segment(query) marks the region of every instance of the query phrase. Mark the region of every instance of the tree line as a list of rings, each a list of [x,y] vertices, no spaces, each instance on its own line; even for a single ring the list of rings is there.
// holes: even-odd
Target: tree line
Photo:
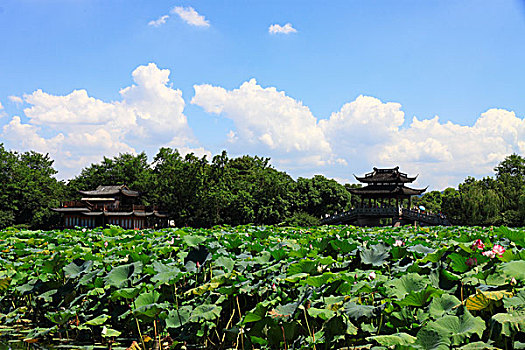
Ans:
[[[167,212],[178,226],[208,227],[220,224],[238,225],[252,223],[256,224],[317,225],[322,217],[347,210],[359,204],[359,199],[351,194],[349,189],[361,185],[340,184],[321,175],[294,180],[288,174],[277,170],[270,165],[270,159],[256,156],[245,156],[230,158],[225,151],[209,160],[205,157],[198,157],[193,154],[181,155],[176,149],[161,148],[150,163],[144,152],[139,154],[124,154],[111,158],[104,157],[101,162],[92,164],[82,169],[79,175],[67,181],[59,181],[53,176],[57,173],[53,166],[53,161],[49,156],[32,151],[21,153],[6,150],[0,143],[0,227],[19,225],[34,229],[47,229],[61,226],[61,216],[51,210],[63,201],[81,198],[78,191],[95,189],[99,185],[111,185],[126,184],[129,188],[141,192],[142,205],[155,205]],[[525,159],[515,154],[504,159],[495,169],[495,178],[489,177],[479,180],[469,177],[455,189],[450,187],[443,191],[432,191],[414,200],[417,205],[423,205],[434,212],[441,212],[449,217],[454,224],[471,225],[494,225],[525,226]]]

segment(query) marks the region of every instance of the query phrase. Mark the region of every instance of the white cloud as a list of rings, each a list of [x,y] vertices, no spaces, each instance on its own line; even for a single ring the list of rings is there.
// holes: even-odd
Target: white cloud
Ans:
[[[24,150],[32,149],[41,152],[51,154],[62,177],[68,177],[76,175],[81,167],[100,160],[104,156],[111,157],[123,152],[147,151],[156,152],[159,147],[166,146],[183,149],[189,152],[197,143],[183,113],[185,105],[181,91],[173,88],[169,85],[169,69],[159,69],[155,64],[151,63],[144,66],[140,66],[132,72],[134,84],[121,90],[121,101],[108,102],[89,96],[86,90],[76,90],[65,96],[53,95],[40,90],[24,95],[24,101],[31,106],[24,110],[25,116],[29,119],[27,123],[22,123],[21,118],[16,116],[3,129],[1,136],[10,142],[13,148]],[[197,146],[196,151],[203,154],[207,151]]]
[[[16,103],[17,104],[21,104],[23,103],[23,99],[21,97],[12,95],[7,97],[9,98],[8,99],[12,102]]]
[[[217,87],[206,84],[202,85],[195,85],[195,95],[191,102],[203,108],[210,113],[221,114],[230,119],[234,122],[236,129],[229,132],[228,139],[233,148],[244,152],[248,150],[257,154],[269,155],[276,158],[275,160],[283,164],[301,163],[306,164],[322,164],[330,161],[329,157],[331,150],[330,146],[317,122],[308,107],[272,87],[263,88],[253,79],[242,84],[240,88],[229,91],[221,87]]]
[[[283,26],[282,26],[278,24],[273,24],[269,26],[268,30],[270,34],[286,34],[295,33],[298,31],[290,24],[292,23],[287,23]]]
[[[318,173],[331,177],[348,178],[349,173],[361,174],[370,171],[374,166],[383,167],[400,166],[402,170],[411,174],[421,174],[415,186],[430,186],[435,189],[442,189],[448,186],[455,186],[470,175],[477,177],[492,175],[494,166],[511,153],[525,154],[525,120],[516,116],[514,112],[501,109],[492,109],[482,114],[473,126],[465,126],[449,122],[441,123],[438,117],[421,120],[414,117],[409,127],[404,127],[405,115],[399,103],[385,103],[374,97],[360,96],[345,105],[327,119],[319,120],[300,102],[273,88],[263,88],[253,79],[242,84],[238,89],[230,90],[206,84],[195,86],[195,95],[191,102],[199,106],[209,113],[220,114],[233,121],[234,127],[225,137],[234,151],[269,156],[275,164],[285,170],[308,176]]]
[[[186,7],[178,6],[172,9],[171,13],[176,14],[184,21],[188,24],[195,26],[202,27],[210,27],[209,21],[205,19],[205,17],[201,15],[191,7]]]
[[[169,19],[170,16],[168,15],[164,15],[160,17],[156,20],[153,20],[148,23],[149,26],[158,27],[166,23],[167,19]]]

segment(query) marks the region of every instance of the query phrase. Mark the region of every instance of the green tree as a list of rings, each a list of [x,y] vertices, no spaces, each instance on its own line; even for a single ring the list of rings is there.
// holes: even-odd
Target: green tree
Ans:
[[[68,186],[70,190],[69,195],[72,197],[79,197],[78,191],[83,190],[93,190],[100,185],[127,185],[130,189],[142,192],[141,201],[146,205],[150,204],[151,198],[152,171],[148,162],[147,155],[143,152],[136,155],[126,153],[112,158],[104,157],[100,163],[93,164],[81,170],[81,173],[73,179],[69,181]]]
[[[0,206],[0,227],[23,224],[33,228],[46,228],[56,226],[61,217],[50,209],[58,206],[64,197],[65,189],[65,184],[53,177],[57,173],[53,166],[53,160],[48,156],[32,151],[20,154],[7,151],[0,144],[0,171],[2,175],[0,182],[0,195],[2,200]]]
[[[351,205],[351,195],[345,187],[334,180],[325,177],[321,175],[315,175],[312,179],[304,178],[297,179],[297,210],[307,213],[318,218],[322,218],[327,214],[329,215],[350,209]]]

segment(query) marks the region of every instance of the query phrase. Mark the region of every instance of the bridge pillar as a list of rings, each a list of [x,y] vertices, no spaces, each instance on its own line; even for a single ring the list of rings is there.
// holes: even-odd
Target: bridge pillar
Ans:
[[[357,225],[360,226],[369,226],[367,227],[374,226],[380,226],[380,218],[376,217],[358,217],[357,221]]]

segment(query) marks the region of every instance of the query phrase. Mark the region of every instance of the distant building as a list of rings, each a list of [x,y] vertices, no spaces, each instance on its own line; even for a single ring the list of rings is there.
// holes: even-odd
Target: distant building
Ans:
[[[417,176],[413,177],[408,177],[408,175],[399,171],[399,167],[380,169],[374,167],[372,172],[366,174],[362,177],[354,176],[359,181],[368,185],[360,188],[351,188],[350,192],[360,197],[362,206],[366,206],[368,201],[368,206],[372,206],[372,200],[376,201],[377,204],[382,205],[386,203],[389,205],[395,204],[396,207],[403,206],[402,204],[404,201],[409,209],[411,206],[411,196],[420,195],[426,191],[426,189],[415,189],[405,186],[406,183],[411,183],[417,179]]]
[[[154,207],[148,207],[138,204],[140,195],[139,192],[131,190],[126,185],[120,185],[116,186],[98,186],[95,190],[89,191],[78,191],[82,196],[81,201],[69,201],[62,203],[61,207],[52,209],[52,210],[63,214],[63,226],[66,228],[83,227],[90,228],[112,225],[116,225],[126,229],[134,229],[157,228],[167,227],[168,223],[168,218],[166,214],[161,212]]]
[[[352,194],[360,197],[360,203],[357,207],[342,213],[336,214],[320,220],[322,224],[351,224],[361,226],[377,226],[381,225],[381,220],[385,221],[395,226],[416,223],[422,225],[450,225],[450,222],[444,216],[426,212],[416,208],[412,208],[412,196],[418,196],[424,193],[426,189],[416,189],[406,186],[407,183],[411,183],[416,180],[417,176],[411,178],[406,174],[399,171],[399,167],[391,168],[374,168],[372,172],[368,173],[361,177],[355,176],[355,179],[367,185],[363,187],[348,189]]]

